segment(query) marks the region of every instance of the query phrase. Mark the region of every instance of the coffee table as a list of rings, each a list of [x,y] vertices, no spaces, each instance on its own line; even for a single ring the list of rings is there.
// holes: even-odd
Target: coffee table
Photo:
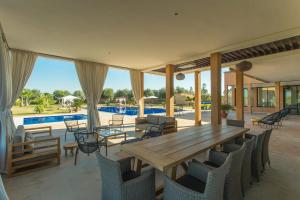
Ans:
[[[102,138],[102,146],[105,146],[106,150],[106,156],[107,156],[108,140],[110,138],[118,136],[124,135],[124,139],[126,142],[127,138],[127,133],[129,132],[118,130],[120,129],[101,129],[103,130],[98,130],[97,132],[100,138]],[[110,146],[117,145],[115,144],[111,144],[113,145],[108,145]]]

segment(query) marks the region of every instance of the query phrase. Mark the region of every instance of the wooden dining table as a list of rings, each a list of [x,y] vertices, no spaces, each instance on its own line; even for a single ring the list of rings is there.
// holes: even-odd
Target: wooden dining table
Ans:
[[[185,161],[189,160],[211,148],[228,141],[234,138],[243,136],[250,129],[231,126],[223,125],[211,126],[213,125],[206,125],[202,126],[196,126],[180,130],[178,132],[144,140],[142,141],[122,145],[121,149],[138,159],[137,170],[141,170],[142,162],[150,165],[166,174],[169,169],[173,169],[171,174],[172,178],[176,177],[176,170],[178,165],[182,165],[186,169]]]

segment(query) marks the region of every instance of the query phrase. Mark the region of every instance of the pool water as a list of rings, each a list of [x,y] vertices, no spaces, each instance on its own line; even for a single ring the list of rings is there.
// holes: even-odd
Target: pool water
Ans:
[[[114,113],[118,113],[128,115],[137,115],[138,113],[138,107],[120,107],[110,106],[108,107],[102,107],[97,109],[100,111]],[[165,111],[165,109],[163,108],[144,108],[144,114],[149,114],[164,113]]]
[[[76,114],[72,115],[68,115],[50,116],[33,117],[25,118],[23,120],[23,125],[39,124],[44,123],[58,122],[62,122],[65,120],[63,119],[78,120],[86,120],[87,118],[87,116],[83,114]]]

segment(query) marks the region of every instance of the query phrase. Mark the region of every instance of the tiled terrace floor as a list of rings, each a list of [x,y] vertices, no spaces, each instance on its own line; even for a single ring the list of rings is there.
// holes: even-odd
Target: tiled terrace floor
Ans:
[[[86,156],[82,154],[79,155],[79,161],[76,167],[73,163],[73,157],[65,157],[62,152],[62,161],[60,166],[43,169],[27,174],[3,180],[7,189],[8,194],[12,200],[57,200],[64,199],[69,200],[90,199],[100,199],[100,187],[101,181],[95,155]],[[300,200],[300,116],[290,116],[288,120],[284,121],[283,127],[273,131],[270,143],[271,168],[267,168],[266,173],[264,174],[260,183],[255,183],[246,195],[245,200],[286,200]],[[193,114],[187,114],[178,117],[181,126],[185,124],[192,124]],[[115,160],[114,153],[119,152],[119,145],[109,148],[109,157]],[[63,136],[64,129],[56,129],[53,134],[60,135],[64,142]],[[157,172],[157,182],[161,184],[161,174]],[[205,113],[203,117],[205,121],[209,119],[209,113]],[[248,121],[250,116],[245,116]],[[73,140],[69,136],[67,140]]]

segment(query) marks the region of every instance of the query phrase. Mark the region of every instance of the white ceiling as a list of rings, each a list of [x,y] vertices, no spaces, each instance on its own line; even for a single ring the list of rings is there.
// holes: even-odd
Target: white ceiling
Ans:
[[[300,0],[190,0],[186,1],[180,0],[85,0],[0,0],[0,19],[10,47],[67,57],[106,63],[108,64],[141,69],[168,64],[183,60],[232,45],[236,45],[265,36],[283,31],[300,27]],[[175,11],[178,15],[174,16]]]
[[[288,55],[276,57],[277,56],[272,56],[272,58],[266,59],[261,59],[258,61],[253,61],[252,64],[253,64],[251,70],[245,73],[259,78],[270,82],[292,81],[300,80],[300,54],[298,53],[299,54]]]

